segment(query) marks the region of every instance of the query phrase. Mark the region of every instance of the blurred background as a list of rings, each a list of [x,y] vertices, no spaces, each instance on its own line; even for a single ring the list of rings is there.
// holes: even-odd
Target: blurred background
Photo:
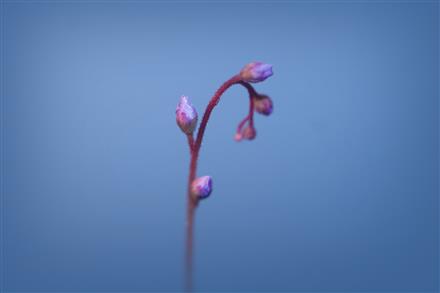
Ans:
[[[251,142],[236,143],[233,139],[236,125],[248,113],[247,91],[237,86],[227,92],[211,117],[200,158],[199,175],[213,175],[215,192],[198,209],[196,219],[195,268],[196,289],[203,292],[334,291],[439,291],[439,168],[439,87],[439,5],[437,1],[325,2],[260,2],[256,1],[220,2],[66,1],[7,1],[2,3],[2,221],[2,289],[6,292],[29,291],[181,291],[183,280],[184,225],[189,155],[185,137],[176,126],[174,110],[181,94],[189,95],[200,116],[215,90],[247,63],[256,60],[274,64],[274,76],[254,87],[274,99],[274,113],[269,117],[256,116],[257,138]]]

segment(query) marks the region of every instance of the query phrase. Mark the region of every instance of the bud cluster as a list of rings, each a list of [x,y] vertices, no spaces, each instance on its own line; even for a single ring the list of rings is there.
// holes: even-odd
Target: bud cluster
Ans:
[[[250,100],[249,114],[239,123],[234,139],[238,141],[255,139],[256,135],[256,131],[253,121],[253,115],[254,111],[265,116],[269,116],[273,110],[273,103],[270,97],[266,95],[257,93],[250,83],[256,83],[261,82],[273,75],[272,65],[259,62],[252,62],[243,67],[241,71],[235,76],[226,82],[214,96],[209,104],[202,121],[200,129],[204,130],[212,108],[218,103],[220,97],[227,88],[234,84],[240,84],[244,86],[248,89]],[[192,159],[195,158],[195,164],[191,164],[190,174],[196,174],[197,156],[203,136],[203,131],[198,133],[197,140],[194,140],[193,134],[197,126],[198,114],[187,96],[181,96],[176,109],[176,121],[182,132],[188,136]],[[197,201],[209,197],[212,191],[212,178],[209,176],[204,176],[194,179],[190,178],[191,182],[189,187],[191,197]]]

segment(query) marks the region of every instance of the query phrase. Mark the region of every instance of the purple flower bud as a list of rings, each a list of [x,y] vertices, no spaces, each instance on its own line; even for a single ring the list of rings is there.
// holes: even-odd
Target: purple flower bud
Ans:
[[[178,125],[183,132],[187,134],[192,134],[197,124],[198,115],[194,107],[190,104],[189,99],[187,96],[181,96],[180,99],[179,103],[176,110],[176,121]]]
[[[208,197],[211,193],[212,189],[212,180],[211,176],[204,176],[196,178],[192,183],[191,186],[191,194],[199,199],[204,199]]]
[[[246,82],[250,82],[255,83],[263,81],[267,78],[273,75],[272,69],[272,65],[263,63],[261,62],[253,62],[248,64],[241,70],[240,75],[241,79]]]
[[[269,96],[265,95],[259,95],[254,97],[254,107],[255,111],[261,114],[268,116],[272,113],[273,109],[273,103]]]

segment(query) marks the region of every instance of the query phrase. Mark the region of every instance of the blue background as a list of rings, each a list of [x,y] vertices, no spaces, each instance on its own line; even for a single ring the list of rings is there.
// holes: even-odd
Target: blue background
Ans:
[[[438,156],[439,8],[438,2],[276,2],[203,3],[113,2],[7,2],[2,4],[2,83],[3,154],[2,161],[2,257],[3,291],[178,291],[182,289],[186,184],[189,160],[186,140],[175,124],[174,111],[181,93],[190,96],[200,115],[217,87],[249,61],[258,60],[273,64],[275,75],[255,88],[271,95],[275,106],[272,117],[256,116],[257,136],[256,141],[236,143],[233,138],[236,125],[247,112],[247,93],[240,87],[231,88],[217,107],[208,126],[200,159],[199,175],[213,175],[215,192],[198,208],[196,228],[196,288],[201,291],[436,291],[439,287],[439,239]]]

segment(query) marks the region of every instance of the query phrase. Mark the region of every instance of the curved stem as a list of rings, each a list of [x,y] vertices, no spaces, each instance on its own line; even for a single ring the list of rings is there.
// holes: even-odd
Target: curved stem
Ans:
[[[198,153],[202,143],[203,137],[210,115],[214,108],[218,103],[222,94],[230,87],[235,84],[240,82],[241,78],[240,77],[236,75],[231,78],[222,85],[216,92],[212,98],[207,106],[200,125],[194,147],[194,152],[195,152],[194,156],[197,161]]]
[[[224,83],[215,93],[207,106],[197,133],[195,142],[192,135],[188,135],[188,144],[190,145],[191,155],[190,167],[188,181],[187,211],[186,232],[185,268],[185,288],[186,292],[192,292],[193,288],[193,275],[192,277],[193,269],[193,247],[195,210],[198,204],[198,199],[192,196],[191,191],[191,183],[196,179],[197,162],[205,130],[212,111],[218,103],[223,93],[234,84],[240,84],[248,89],[250,100],[250,112],[249,117],[251,125],[253,124],[253,103],[252,96],[256,94],[256,92],[251,85],[245,82],[242,82],[240,76],[235,75]]]
[[[251,84],[248,83],[243,81],[239,81],[238,83],[243,86],[248,90],[250,96],[257,96],[258,94],[254,88],[253,88]]]
[[[249,117],[249,121],[250,127],[251,127],[255,126],[253,125],[254,123],[253,119],[254,109],[254,100],[252,96],[250,96]]]
[[[240,133],[245,123],[249,120],[249,123],[250,127],[253,127],[253,122],[254,106],[254,102],[253,97],[257,95],[257,94],[254,88],[249,84],[241,81],[241,82],[238,83],[242,85],[248,90],[250,103],[249,106],[249,112],[247,116],[240,122],[237,128],[237,133]]]
[[[253,97],[258,95],[258,93],[256,91],[253,87],[253,86],[246,82],[240,81],[239,84],[246,88],[248,90],[250,102],[249,115],[248,115],[250,123],[250,126],[253,127],[253,120],[254,106],[254,102]]]
[[[249,115],[247,115],[239,124],[237,127],[236,133],[240,134],[242,130],[242,129],[245,124],[249,119]]]

